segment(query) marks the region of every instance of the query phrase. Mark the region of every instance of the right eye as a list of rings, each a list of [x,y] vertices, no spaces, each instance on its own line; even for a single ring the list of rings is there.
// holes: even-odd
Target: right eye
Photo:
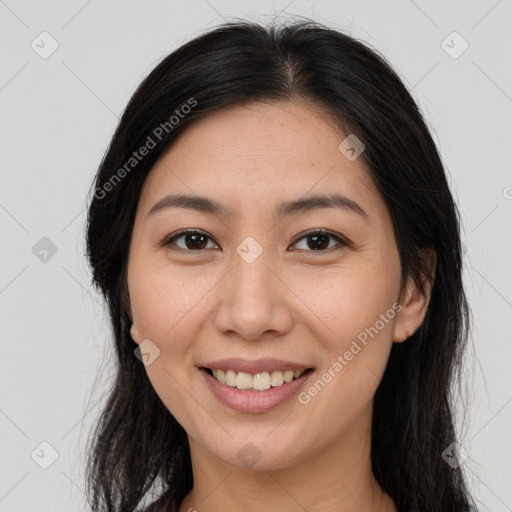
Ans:
[[[206,249],[205,244],[207,245],[207,240],[214,240],[202,231],[194,230],[184,230],[175,234],[168,236],[162,240],[159,244],[161,246],[167,247],[172,250],[178,250],[188,252],[198,252]],[[181,239],[183,240],[183,245],[181,246],[175,242]]]

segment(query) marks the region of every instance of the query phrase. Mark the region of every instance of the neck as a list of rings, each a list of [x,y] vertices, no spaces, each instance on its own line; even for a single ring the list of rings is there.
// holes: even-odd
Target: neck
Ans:
[[[370,447],[370,423],[367,417],[363,424],[356,425],[343,437],[325,445],[324,450],[295,461],[284,469],[258,470],[236,467],[224,463],[189,437],[194,481],[194,487],[180,505],[179,512],[208,512],[212,511],[233,512],[241,510],[252,511],[281,512],[285,510],[291,512],[352,512],[357,509],[369,512],[397,512],[393,500],[380,488],[371,470]]]

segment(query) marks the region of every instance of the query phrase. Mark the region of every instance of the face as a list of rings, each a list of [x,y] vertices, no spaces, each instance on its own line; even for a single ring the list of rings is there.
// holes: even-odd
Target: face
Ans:
[[[316,107],[304,102],[292,101],[230,107],[190,125],[150,172],[142,190],[134,224],[128,264],[128,285],[133,322],[132,337],[149,354],[145,368],[156,393],[188,434],[192,446],[219,460],[242,468],[252,456],[260,469],[282,468],[307,459],[333,445],[345,446],[358,435],[368,437],[373,397],[386,365],[392,343],[405,339],[404,331],[417,327],[399,304],[401,269],[391,220],[385,205],[360,158],[350,159],[338,147],[345,137]],[[207,198],[211,203],[170,200],[169,195]],[[306,372],[288,382],[291,370]],[[315,196],[331,197],[332,201],[308,201]]]

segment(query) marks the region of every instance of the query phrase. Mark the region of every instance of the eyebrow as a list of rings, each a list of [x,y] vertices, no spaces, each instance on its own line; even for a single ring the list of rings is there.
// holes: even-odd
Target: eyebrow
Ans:
[[[274,217],[281,219],[286,216],[322,208],[334,208],[357,214],[366,219],[368,219],[366,212],[354,201],[340,194],[333,194],[329,195],[315,195],[286,202],[279,204],[274,210]],[[177,194],[166,196],[153,205],[148,214],[150,216],[158,212],[168,208],[184,208],[198,211],[212,215],[229,216],[234,213],[222,204],[212,199],[206,197]]]

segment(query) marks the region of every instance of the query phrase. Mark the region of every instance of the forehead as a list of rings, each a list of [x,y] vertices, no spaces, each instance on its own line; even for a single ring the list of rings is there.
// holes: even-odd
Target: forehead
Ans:
[[[173,192],[212,196],[244,210],[248,202],[262,206],[286,199],[293,199],[307,195],[339,192],[364,204],[376,214],[382,213],[384,204],[361,158],[350,160],[340,151],[339,146],[347,137],[322,108],[302,101],[283,101],[268,103],[253,103],[227,107],[195,122],[184,130],[150,172],[144,185],[141,201],[147,210],[166,193]]]

